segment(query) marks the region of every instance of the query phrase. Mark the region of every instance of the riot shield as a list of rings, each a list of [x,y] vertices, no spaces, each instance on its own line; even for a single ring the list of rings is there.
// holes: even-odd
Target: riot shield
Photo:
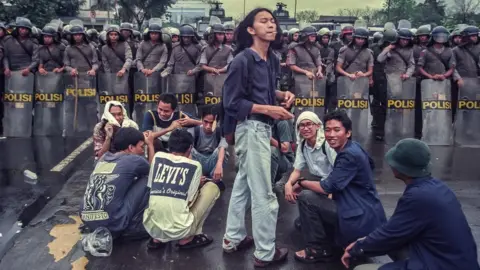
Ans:
[[[64,97],[63,93],[65,88],[63,82],[63,74],[50,72],[48,74],[42,75],[36,72],[35,77],[36,90],[35,97],[34,126],[34,136],[62,136],[63,130],[63,105]]]
[[[399,73],[387,74],[387,113],[385,125],[385,140],[387,144],[395,144],[401,139],[414,137],[415,116],[414,118],[415,105],[416,78],[410,78],[406,80],[402,80]]]
[[[422,140],[429,145],[453,145],[453,131],[451,105],[451,81],[449,80],[438,81],[430,79],[426,79],[421,82],[422,96],[422,109],[423,123]]]
[[[202,103],[206,105],[215,104],[219,103],[221,101],[222,95],[222,89],[227,75],[225,74],[215,75],[208,73],[206,73],[204,78],[203,101]]]
[[[162,79],[159,72],[153,72],[151,76],[147,77],[141,72],[136,72],[134,75],[134,105],[133,118],[136,123],[141,127],[143,123],[143,118],[146,112],[150,110],[156,111],[157,104],[159,97],[162,92]]]
[[[128,83],[128,73],[124,74],[122,77],[118,77],[116,73],[102,73],[104,72],[98,74],[98,82],[99,104],[99,109],[98,111],[100,116],[103,114],[105,106],[108,101],[118,101],[122,104],[129,114],[130,114],[129,86]]]
[[[393,22],[388,22],[386,23],[385,23],[384,27],[384,31],[388,29],[392,30],[396,30],[396,28]]]
[[[304,111],[310,111],[315,112],[322,120],[325,113],[325,103],[326,83],[326,79],[318,80],[311,80],[305,75],[295,74],[295,81],[294,92],[296,97],[294,103],[294,114],[296,118]]]
[[[34,74],[30,73],[26,77],[22,76],[21,71],[12,71],[10,77],[5,76],[5,90],[3,98],[4,106],[4,116],[3,120],[4,134],[5,137],[31,137],[32,133],[32,116],[33,104],[34,82]]]
[[[69,137],[87,137],[93,135],[93,129],[99,120],[98,117],[97,106],[96,77],[88,76],[85,72],[75,77],[73,77],[68,74],[64,75],[65,90],[64,95],[64,136]]]
[[[455,144],[461,146],[471,146],[480,147],[480,95],[478,91],[480,87],[480,78],[463,78],[464,84],[463,86],[459,88],[459,94],[457,110],[455,121]]]
[[[209,26],[212,26],[216,24],[222,24],[221,19],[216,16],[210,16],[209,22]]]
[[[354,140],[363,143],[367,141],[369,131],[368,127],[369,107],[368,94],[369,96],[369,79],[365,77],[358,78],[354,80],[344,76],[340,76],[337,81],[337,97],[338,101],[337,106],[340,109],[345,110],[352,121],[353,127],[352,135]]]
[[[410,21],[403,19],[398,21],[398,29],[409,29],[411,28],[411,24]]]
[[[167,78],[167,85],[166,89],[168,93],[172,93],[176,95],[178,101],[179,107],[178,105],[179,110],[183,111],[192,116],[195,117],[199,114],[198,113],[195,97],[196,99],[196,91],[195,87],[196,77],[194,76],[189,76],[185,74],[170,74]]]

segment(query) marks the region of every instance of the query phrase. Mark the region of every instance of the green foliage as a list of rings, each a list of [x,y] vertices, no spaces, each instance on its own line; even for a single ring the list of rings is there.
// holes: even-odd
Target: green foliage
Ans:
[[[171,0],[118,0],[117,3],[120,6],[119,11],[119,16],[121,19],[121,21],[135,21],[140,28],[148,19],[156,17],[161,17],[166,12],[167,8],[171,6]]]
[[[297,21],[302,22],[312,22],[318,20],[320,15],[314,10],[303,10],[298,12],[297,11],[296,17]]]

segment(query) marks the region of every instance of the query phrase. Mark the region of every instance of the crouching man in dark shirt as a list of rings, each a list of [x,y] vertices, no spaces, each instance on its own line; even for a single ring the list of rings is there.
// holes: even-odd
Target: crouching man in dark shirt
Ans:
[[[324,117],[326,141],[337,153],[332,172],[322,181],[294,181],[289,182],[297,191],[286,193],[286,199],[292,202],[298,200],[301,224],[306,248],[295,253],[295,259],[306,263],[310,263],[334,260],[333,249],[336,245],[346,247],[350,242],[371,232],[386,221],[385,213],[378,196],[373,178],[373,161],[359,144],[350,140],[352,127],[352,122],[344,111],[337,111],[330,112]],[[305,189],[298,194],[299,187]],[[331,200],[325,195],[332,194]],[[337,232],[335,240],[332,232]]]
[[[393,215],[386,224],[378,228],[367,236],[356,241],[348,246],[342,259],[343,264],[348,268],[350,258],[356,256],[377,256],[408,247],[408,259],[385,264],[370,264],[357,266],[354,270],[424,270],[428,269],[443,270],[463,269],[476,270],[480,269],[477,259],[477,248],[467,221],[460,204],[452,190],[441,181],[432,177],[429,168],[431,154],[427,145],[420,140],[412,139],[405,139],[398,142],[385,156],[387,162],[392,169],[394,176],[406,183],[406,188],[398,203]]]
[[[99,227],[105,227],[111,232],[114,238],[120,237],[127,238],[138,238],[149,237],[142,223],[143,213],[148,203],[148,195],[147,179],[149,172],[149,162],[145,159],[143,148],[146,140],[148,148],[150,162],[154,156],[153,141],[153,136],[144,137],[143,133],[134,128],[121,128],[116,132],[113,142],[116,153],[106,152],[98,161],[88,183],[80,210],[81,218],[87,227],[92,231]]]

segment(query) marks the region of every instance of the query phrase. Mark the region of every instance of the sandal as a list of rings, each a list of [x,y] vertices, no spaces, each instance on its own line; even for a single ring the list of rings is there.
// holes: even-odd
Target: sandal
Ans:
[[[249,236],[246,236],[238,245],[234,247],[229,249],[223,248],[224,252],[228,253],[232,253],[240,250],[249,248],[250,247],[254,244],[254,240],[253,237]],[[224,240],[228,246],[229,241],[228,240]]]
[[[328,262],[332,260],[333,258],[331,254],[329,254],[324,250],[314,250],[308,247],[304,249],[305,255],[305,257],[301,257],[297,255],[297,253],[294,254],[294,258],[299,261],[303,263],[310,264],[321,262]]]
[[[188,243],[183,245],[177,244],[175,245],[180,249],[189,249],[196,248],[209,245],[210,244],[213,242],[213,239],[205,234],[198,234],[200,235],[195,235],[192,240]]]
[[[160,249],[166,246],[166,243],[160,242],[155,242],[153,238],[149,238],[151,239],[149,240],[147,245],[147,249],[151,250],[155,250]]]

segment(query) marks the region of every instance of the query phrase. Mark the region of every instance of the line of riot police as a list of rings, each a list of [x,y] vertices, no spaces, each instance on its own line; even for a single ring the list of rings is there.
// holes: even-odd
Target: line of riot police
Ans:
[[[397,27],[392,23],[385,24],[384,31],[375,33],[371,38],[365,24],[360,21],[342,28],[337,40],[335,32],[323,27],[318,33],[314,27],[309,26],[302,29],[292,29],[283,32],[283,48],[277,51],[282,63],[281,88],[296,93],[295,111],[312,110],[321,116],[326,110],[345,109],[355,124],[353,129],[356,140],[365,142],[369,136],[369,112],[373,117],[371,124],[375,138],[393,144],[402,138],[413,137],[420,138],[430,145],[447,145],[480,146],[480,129],[476,123],[480,121],[480,88],[479,72],[480,46],[478,41],[479,31],[476,26],[460,25],[451,32],[442,26],[433,27],[425,25],[413,30],[409,21],[400,20]]]

